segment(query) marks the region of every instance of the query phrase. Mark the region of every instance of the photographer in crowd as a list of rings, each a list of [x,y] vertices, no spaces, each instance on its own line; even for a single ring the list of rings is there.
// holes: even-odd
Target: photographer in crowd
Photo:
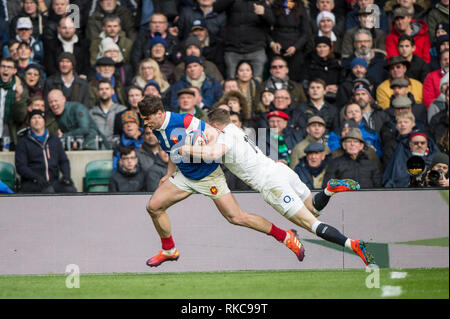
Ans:
[[[425,181],[426,179],[426,185],[432,187],[449,187],[449,177],[448,173],[449,157],[446,153],[437,153],[433,158],[431,164],[431,169],[427,171]]]

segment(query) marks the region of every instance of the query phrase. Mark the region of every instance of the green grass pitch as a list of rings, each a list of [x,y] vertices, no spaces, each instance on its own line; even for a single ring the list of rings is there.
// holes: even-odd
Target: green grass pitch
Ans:
[[[270,271],[241,271],[194,273],[100,274],[80,274],[80,288],[66,288],[67,275],[14,275],[0,276],[0,299],[15,298],[36,298],[45,299],[49,298],[104,299],[115,298],[126,299],[130,298],[167,299],[324,299],[371,299],[376,298],[449,299],[449,268],[435,268],[433,269],[379,269],[379,288],[367,288],[366,281],[370,273],[363,269],[337,270],[292,270]],[[394,297],[382,297],[384,286],[401,286],[401,294]],[[396,279],[391,277],[393,272],[405,272],[407,277]]]

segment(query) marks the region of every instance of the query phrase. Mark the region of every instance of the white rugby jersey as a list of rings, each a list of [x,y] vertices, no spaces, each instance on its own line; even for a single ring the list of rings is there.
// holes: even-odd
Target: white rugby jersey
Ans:
[[[261,191],[270,178],[271,174],[276,173],[276,162],[275,162],[264,154],[244,132],[234,124],[229,124],[220,132],[216,142],[218,144],[225,144],[229,149],[223,159],[223,164],[235,175],[255,190]]]

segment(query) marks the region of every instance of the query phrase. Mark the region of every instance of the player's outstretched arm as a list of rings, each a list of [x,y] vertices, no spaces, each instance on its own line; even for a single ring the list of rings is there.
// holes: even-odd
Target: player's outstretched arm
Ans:
[[[194,157],[203,159],[205,161],[214,161],[219,159],[230,149],[226,145],[219,143],[209,144],[200,146],[198,145],[194,146],[188,145],[183,145],[179,150],[180,155],[184,156],[189,155]]]

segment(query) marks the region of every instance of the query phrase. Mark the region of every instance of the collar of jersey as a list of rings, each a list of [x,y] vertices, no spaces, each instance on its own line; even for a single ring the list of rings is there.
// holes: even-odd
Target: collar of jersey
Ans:
[[[170,121],[171,113],[172,112],[166,111],[165,113],[166,117],[165,115],[165,120],[161,126],[158,130],[159,131],[161,130],[165,130],[167,127]]]

